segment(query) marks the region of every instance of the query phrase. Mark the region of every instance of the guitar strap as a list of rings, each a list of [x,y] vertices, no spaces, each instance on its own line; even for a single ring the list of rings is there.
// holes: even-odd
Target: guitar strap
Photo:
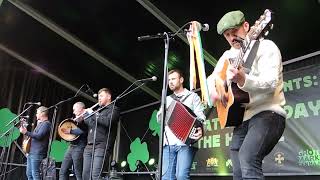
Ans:
[[[248,74],[250,73],[252,65],[257,53],[257,51],[259,47],[260,42],[259,40],[255,40],[253,43],[255,44],[252,46],[251,50],[248,55],[244,64],[243,63],[243,67],[245,68],[245,73]]]

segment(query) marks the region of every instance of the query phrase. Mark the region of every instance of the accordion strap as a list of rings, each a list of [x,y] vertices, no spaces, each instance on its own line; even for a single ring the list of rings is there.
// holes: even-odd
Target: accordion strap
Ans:
[[[189,96],[193,93],[189,92],[188,94],[181,96],[180,97],[175,94],[174,93],[170,95],[171,98],[182,103],[189,97],[187,96]]]

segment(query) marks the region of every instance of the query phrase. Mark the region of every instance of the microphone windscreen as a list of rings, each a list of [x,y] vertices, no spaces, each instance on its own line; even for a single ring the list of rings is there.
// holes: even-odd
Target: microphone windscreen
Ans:
[[[209,29],[209,24],[205,23],[204,25],[203,23],[202,30],[203,31],[208,31]]]

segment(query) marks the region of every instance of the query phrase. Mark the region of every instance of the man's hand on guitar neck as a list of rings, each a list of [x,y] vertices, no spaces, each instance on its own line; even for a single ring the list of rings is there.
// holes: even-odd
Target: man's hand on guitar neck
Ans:
[[[20,124],[19,131],[23,134],[25,134],[27,131],[26,127],[28,126],[27,120],[25,118],[21,118],[20,120]]]
[[[24,127],[22,125],[19,129],[19,131],[23,134],[25,134],[27,131],[28,130]]]
[[[236,83],[240,86],[242,87],[244,85],[246,77],[245,74],[244,70],[241,65],[239,68],[240,69],[237,69],[230,65],[229,67],[228,65],[227,72],[227,79],[232,81],[232,82]]]

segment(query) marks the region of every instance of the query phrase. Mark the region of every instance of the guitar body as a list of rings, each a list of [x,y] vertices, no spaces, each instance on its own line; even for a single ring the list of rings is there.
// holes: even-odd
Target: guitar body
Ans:
[[[24,138],[22,144],[22,149],[24,153],[28,154],[30,152],[31,142],[31,138],[25,135],[24,134]],[[23,118],[21,119],[20,120],[20,125],[25,128],[27,128],[28,124],[27,120]]]
[[[26,137],[26,139],[25,137],[22,144],[22,148],[23,150],[26,154],[30,152],[31,142],[31,138],[30,137]]]
[[[232,82],[229,86],[227,85],[226,80],[226,75],[227,69],[230,64],[229,60],[225,60],[224,65],[222,70],[218,75],[215,82],[218,95],[221,97],[221,100],[216,102],[218,117],[220,124],[221,128],[236,126],[240,125],[242,122],[245,110],[245,108],[244,103],[248,103],[249,101],[249,94],[246,92],[238,88],[237,84]]]

